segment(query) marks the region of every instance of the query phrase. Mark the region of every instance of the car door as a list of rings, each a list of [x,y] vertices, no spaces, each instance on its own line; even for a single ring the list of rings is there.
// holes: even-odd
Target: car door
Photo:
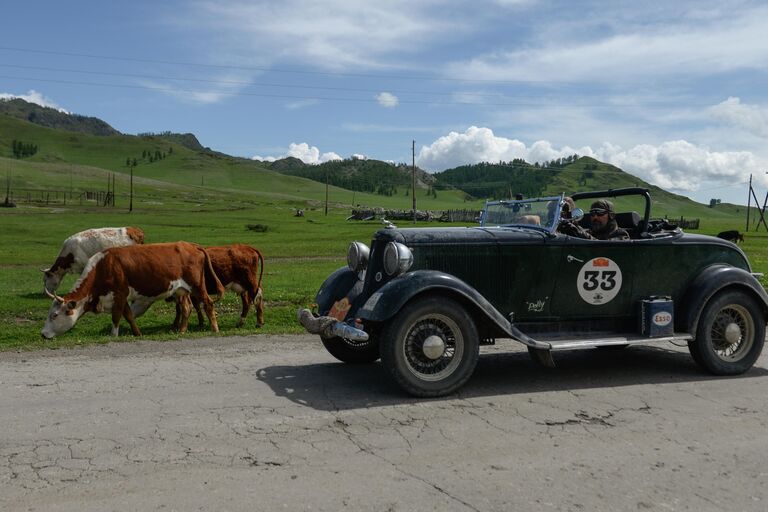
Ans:
[[[588,240],[560,235],[551,243],[561,246],[552,299],[552,314],[563,320],[584,320],[617,317],[626,317],[634,315],[637,301],[634,296],[634,279],[638,259],[635,245],[632,240],[616,240],[610,241]]]

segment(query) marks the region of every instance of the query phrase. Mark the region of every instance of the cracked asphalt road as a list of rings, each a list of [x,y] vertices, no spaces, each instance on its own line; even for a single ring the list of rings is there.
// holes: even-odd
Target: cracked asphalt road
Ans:
[[[768,375],[766,355],[748,374],[734,378],[716,378],[699,371],[685,349],[669,346],[556,353],[557,369],[537,368],[517,344],[503,339],[496,347],[484,347],[475,376],[456,396],[422,401],[406,396],[390,383],[380,365],[348,365],[336,362],[313,336],[259,336],[158,342],[125,342],[80,349],[0,354],[0,509],[9,511],[200,510],[441,510],[555,510],[766,511],[768,507]]]

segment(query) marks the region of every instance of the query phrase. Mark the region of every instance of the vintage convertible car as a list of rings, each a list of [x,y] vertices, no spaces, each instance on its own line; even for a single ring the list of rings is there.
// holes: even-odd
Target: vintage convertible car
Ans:
[[[350,244],[346,266],[334,272],[323,283],[316,297],[317,311],[299,310],[299,319],[308,331],[320,334],[324,346],[337,359],[355,364],[378,360],[405,391],[419,397],[439,396],[454,392],[470,378],[477,363],[480,345],[494,343],[497,338],[510,338],[525,344],[536,361],[553,367],[552,351],[664,341],[686,342],[696,363],[715,375],[741,374],[753,366],[763,347],[768,306],[768,296],[752,270],[745,254],[734,244],[714,237],[686,233],[662,220],[650,220],[651,200],[648,189],[630,188],[573,194],[574,201],[601,198],[639,199],[642,212],[617,212],[616,221],[629,232],[631,239],[605,241],[579,238],[558,232],[565,196],[488,202],[477,227],[383,229],[375,233],[370,248],[359,241]],[[573,213],[586,226],[588,214],[577,208]]]

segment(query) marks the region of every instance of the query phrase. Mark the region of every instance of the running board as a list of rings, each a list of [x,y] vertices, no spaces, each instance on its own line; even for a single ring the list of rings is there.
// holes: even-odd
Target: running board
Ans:
[[[589,348],[611,346],[626,346],[626,345],[662,342],[687,342],[693,339],[693,336],[687,333],[675,333],[670,336],[652,337],[637,335],[579,338],[549,337],[543,337],[536,340],[541,343],[545,343],[549,345],[549,350],[563,350]]]

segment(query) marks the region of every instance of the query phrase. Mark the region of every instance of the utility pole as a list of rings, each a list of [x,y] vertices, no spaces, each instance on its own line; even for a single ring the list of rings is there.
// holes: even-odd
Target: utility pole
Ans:
[[[326,169],[325,200],[325,216],[329,215],[328,214],[328,204],[329,190],[328,192],[329,184],[329,177],[328,170]]]
[[[130,192],[129,209],[129,213],[132,212],[133,204],[133,173],[134,165],[132,164],[130,168]]]
[[[752,174],[750,174],[748,200],[746,218],[746,225],[745,232],[749,232],[749,212],[751,204],[752,184]]]
[[[412,140],[412,199],[413,219],[413,223],[416,224],[417,217],[416,210],[416,192],[415,188],[416,184],[415,171],[415,140]]]

